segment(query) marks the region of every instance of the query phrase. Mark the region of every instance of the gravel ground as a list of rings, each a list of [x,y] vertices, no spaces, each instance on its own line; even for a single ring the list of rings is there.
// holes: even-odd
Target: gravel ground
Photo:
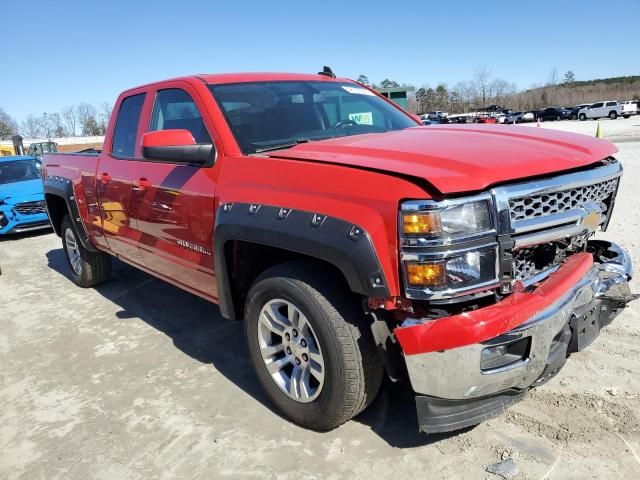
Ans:
[[[0,480],[20,478],[56,479],[245,478],[438,478],[493,479],[501,478],[485,471],[490,464],[511,458],[519,471],[515,479],[606,478],[638,478],[640,463],[640,301],[629,306],[587,350],[574,355],[556,378],[534,391],[504,415],[463,433],[432,436],[417,434],[412,394],[404,385],[386,385],[372,407],[360,417],[331,432],[322,434],[304,430],[278,417],[260,390],[247,360],[241,325],[222,320],[215,306],[121,264],[116,265],[115,280],[97,289],[79,289],[68,280],[59,238],[47,233],[0,241],[0,326]],[[635,189],[640,182],[640,118],[600,122],[606,136],[616,141],[626,171],[609,233],[600,236],[618,241],[640,262],[640,216]],[[580,122],[545,122],[541,128],[559,128],[595,135],[596,121]],[[634,281],[634,291],[640,291],[640,282]]]

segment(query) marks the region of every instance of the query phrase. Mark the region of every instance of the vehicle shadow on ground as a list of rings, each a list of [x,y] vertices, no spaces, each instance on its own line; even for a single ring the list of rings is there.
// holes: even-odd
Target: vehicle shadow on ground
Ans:
[[[189,356],[205,364],[210,364],[223,375],[277,415],[281,416],[273,407],[261,388],[250,363],[245,343],[242,323],[229,321],[221,317],[217,306],[119,261],[114,261],[113,270],[114,280],[95,288],[98,292],[122,309],[115,315],[122,320],[138,318],[170,337],[176,347]],[[396,383],[386,382],[372,405],[354,420],[368,426],[392,447],[407,448],[428,445],[453,435],[425,435],[418,432],[413,395],[407,382]],[[69,279],[69,269],[62,248],[47,252],[48,266]]]

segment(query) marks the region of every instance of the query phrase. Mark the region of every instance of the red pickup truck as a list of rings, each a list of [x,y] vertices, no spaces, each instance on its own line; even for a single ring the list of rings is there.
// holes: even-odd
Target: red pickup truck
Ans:
[[[47,208],[55,232],[61,237],[74,283],[87,288],[109,279],[111,256],[218,304],[223,317],[244,321],[248,352],[262,387],[285,416],[306,427],[320,430],[333,429],[365,409],[375,397],[385,374],[393,380],[408,378],[415,393],[420,430],[427,432],[450,431],[479,423],[496,415],[557,373],[570,354],[587,346],[633,297],[627,285],[633,271],[628,253],[614,244],[590,238],[609,224],[622,171],[611,142],[579,135],[515,126],[450,125],[422,127],[419,121],[373,90],[326,70],[316,75],[262,73],[199,75],[159,82],[128,90],[118,97],[101,154],[45,154],[42,171]]]

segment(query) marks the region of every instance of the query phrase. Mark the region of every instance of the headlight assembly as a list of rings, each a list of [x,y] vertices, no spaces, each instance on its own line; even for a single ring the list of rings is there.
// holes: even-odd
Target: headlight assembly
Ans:
[[[475,249],[462,253],[454,253],[447,258],[433,259],[425,256],[419,261],[406,261],[405,266],[407,283],[410,288],[426,289],[432,292],[462,290],[482,286],[496,281],[496,272],[497,250],[495,246],[476,250]]]
[[[467,203],[428,203],[423,206],[424,210],[402,211],[402,233],[406,236],[423,237],[429,239],[452,239],[485,232],[492,230],[492,220],[489,200],[480,200]]]
[[[464,198],[450,199],[439,202],[430,200],[405,202],[401,206],[399,225],[402,265],[406,294],[408,298],[423,299],[446,299],[495,288],[498,283],[498,250],[492,199],[488,193]]]

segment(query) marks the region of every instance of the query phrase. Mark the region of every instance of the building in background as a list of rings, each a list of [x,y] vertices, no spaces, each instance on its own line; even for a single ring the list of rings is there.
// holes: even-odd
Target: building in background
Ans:
[[[409,105],[409,98],[414,95],[415,88],[410,86],[406,87],[379,88],[375,88],[379,93],[388,98],[395,103],[404,109],[408,109]]]

